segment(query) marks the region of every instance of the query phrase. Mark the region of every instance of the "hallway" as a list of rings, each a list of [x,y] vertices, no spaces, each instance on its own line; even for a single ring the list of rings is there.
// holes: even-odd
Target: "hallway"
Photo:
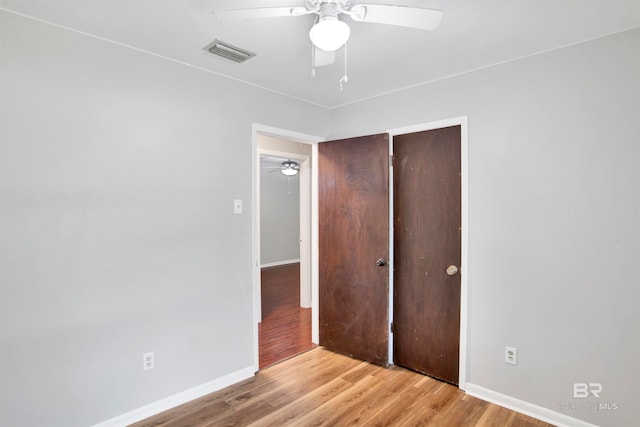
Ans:
[[[262,303],[262,321],[259,325],[259,366],[261,370],[273,364],[313,348],[311,340],[311,308],[300,308],[300,289],[299,285],[300,269],[299,263],[268,267],[261,269]]]

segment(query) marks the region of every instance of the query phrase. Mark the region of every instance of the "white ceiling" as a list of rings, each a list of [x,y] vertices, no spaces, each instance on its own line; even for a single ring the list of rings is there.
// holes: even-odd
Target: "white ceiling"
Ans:
[[[290,160],[282,157],[270,156],[260,156],[260,164],[261,170],[270,169],[274,168],[278,170],[281,169],[283,161]]]
[[[139,0],[0,0],[1,8],[127,45],[319,105],[331,108],[431,81],[640,26],[640,0],[386,0],[364,0],[368,3],[397,4],[435,8],[445,11],[440,28],[432,32],[392,26],[356,22],[343,18],[351,27],[351,38],[348,44],[348,83],[341,92],[338,81],[345,72],[342,49],[335,64],[317,69],[317,77],[311,78],[311,45],[307,35],[313,20],[312,16],[289,17],[222,23],[213,21],[211,10],[272,6],[304,5],[304,0],[205,0],[199,1]],[[258,54],[242,65],[211,55],[203,48],[216,38]]]

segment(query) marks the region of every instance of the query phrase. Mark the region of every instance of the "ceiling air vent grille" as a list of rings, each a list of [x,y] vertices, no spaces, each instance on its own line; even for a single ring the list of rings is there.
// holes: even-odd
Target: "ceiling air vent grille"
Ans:
[[[213,54],[229,59],[238,63],[242,63],[256,55],[255,53],[242,49],[216,39],[205,48]]]

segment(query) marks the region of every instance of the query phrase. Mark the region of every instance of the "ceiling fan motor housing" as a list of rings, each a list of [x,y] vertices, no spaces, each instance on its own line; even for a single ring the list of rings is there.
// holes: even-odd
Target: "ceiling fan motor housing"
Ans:
[[[317,23],[310,29],[309,36],[313,44],[318,48],[324,51],[331,52],[338,49],[344,45],[350,36],[350,29],[348,25],[338,19],[338,15],[341,11],[340,6],[333,2],[325,2],[320,4],[319,19]]]
[[[320,5],[320,22],[324,19],[330,18],[337,19],[337,16],[339,12],[338,7],[335,3],[331,2],[325,2]]]

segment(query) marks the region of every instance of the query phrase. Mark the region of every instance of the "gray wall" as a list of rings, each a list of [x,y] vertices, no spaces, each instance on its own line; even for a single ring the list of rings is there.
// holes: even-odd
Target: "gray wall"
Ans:
[[[321,136],[327,127],[329,112],[299,102],[162,59],[0,11],[1,63],[1,181],[0,384],[0,426],[81,426],[99,422],[252,365],[251,230],[252,122]],[[155,351],[156,368],[142,372],[142,353]],[[245,214],[233,215],[233,202],[235,198],[244,199]]]
[[[252,365],[251,286],[251,122],[324,136],[331,123],[333,137],[353,136],[462,115],[469,116],[470,231],[469,299],[469,382],[555,410],[571,397],[572,382],[602,382],[604,400],[620,404],[617,412],[566,411],[569,415],[607,426],[633,425],[640,416],[634,379],[638,377],[640,305],[640,143],[639,29],[334,110],[331,114],[323,110],[128,49],[1,12],[0,91],[1,143],[0,426],[86,426]],[[502,362],[505,344],[519,347],[519,366],[508,366]],[[142,352],[156,351],[156,369],[142,373]],[[245,215],[232,215],[232,199],[245,199]]]
[[[277,169],[275,172],[261,172],[260,185],[260,218],[261,224],[260,228],[261,264],[277,263],[283,261],[298,260],[300,256],[300,181],[299,174],[292,177],[286,177]]]
[[[469,319],[469,363],[468,382],[603,426],[635,426],[640,418],[638,386],[640,351],[640,136],[640,29],[628,32],[512,62],[334,110],[332,116],[333,138],[367,134],[414,124],[467,115],[469,122]],[[573,382],[600,382],[603,386],[601,402],[618,403],[618,411],[563,410],[558,403],[572,401]],[[519,365],[504,364],[504,345],[518,347]]]

